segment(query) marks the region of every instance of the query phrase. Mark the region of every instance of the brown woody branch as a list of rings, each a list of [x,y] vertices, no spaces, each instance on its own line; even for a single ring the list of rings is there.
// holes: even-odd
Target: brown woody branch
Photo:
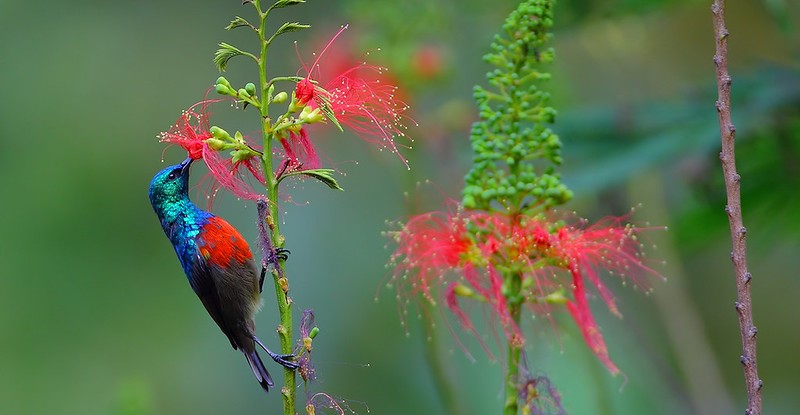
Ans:
[[[762,401],[762,382],[757,373],[756,342],[757,329],[753,323],[750,284],[753,276],[747,271],[746,254],[746,229],[743,224],[741,208],[740,183],[741,178],[736,170],[735,159],[735,127],[731,119],[731,104],[730,99],[731,79],[727,67],[727,41],[729,33],[725,25],[725,0],[714,0],[711,8],[715,38],[715,54],[713,60],[716,67],[716,75],[718,90],[718,99],[715,104],[718,114],[721,137],[721,151],[720,156],[726,188],[727,198],[726,212],[728,216],[732,243],[731,256],[736,276],[737,298],[735,305],[738,315],[742,345],[741,363],[744,369],[747,403],[746,415],[761,415]]]

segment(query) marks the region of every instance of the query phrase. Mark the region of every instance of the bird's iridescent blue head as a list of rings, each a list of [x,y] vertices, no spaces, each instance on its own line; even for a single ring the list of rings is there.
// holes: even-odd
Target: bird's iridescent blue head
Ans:
[[[193,160],[188,158],[179,164],[167,167],[156,174],[152,180],[149,189],[149,196],[154,209],[160,214],[167,206],[177,204],[188,200],[188,192],[189,172],[191,164]]]

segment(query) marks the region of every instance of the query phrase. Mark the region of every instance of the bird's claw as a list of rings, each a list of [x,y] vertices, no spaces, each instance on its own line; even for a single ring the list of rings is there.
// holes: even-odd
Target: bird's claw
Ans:
[[[288,369],[295,370],[299,368],[299,364],[293,361],[296,356],[293,354],[278,354],[269,352],[270,357],[277,363]]]
[[[287,249],[281,248],[276,248],[273,254],[275,259],[278,260],[284,261],[284,262],[288,260],[288,256],[291,252]]]
[[[299,364],[293,361],[297,357],[293,354],[281,354],[275,353],[271,351],[256,337],[252,335],[252,339],[277,363],[283,366],[288,369],[293,370],[299,369]]]

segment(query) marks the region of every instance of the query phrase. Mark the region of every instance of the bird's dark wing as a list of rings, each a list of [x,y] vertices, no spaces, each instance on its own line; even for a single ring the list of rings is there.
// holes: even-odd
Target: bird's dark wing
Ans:
[[[258,307],[259,301],[258,277],[252,254],[247,243],[237,230],[221,218],[212,215],[201,228],[195,241],[197,250],[191,273],[196,274],[198,278],[192,278],[192,286],[205,305],[209,313],[232,343],[233,347],[248,352],[254,350],[252,316]]]
[[[200,299],[209,314],[228,338],[233,348],[238,350],[238,345],[234,337],[233,327],[229,327],[227,319],[224,318],[219,292],[212,274],[213,270],[208,265],[203,257],[199,255],[192,263],[191,270],[191,275],[189,279],[191,287]]]

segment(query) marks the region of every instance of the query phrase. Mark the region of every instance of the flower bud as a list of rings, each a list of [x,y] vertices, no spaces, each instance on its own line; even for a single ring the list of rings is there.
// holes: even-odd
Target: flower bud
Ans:
[[[218,77],[215,83],[217,85],[222,85],[228,88],[231,88],[231,86],[227,79],[223,76],[219,76],[221,77]]]
[[[218,151],[225,149],[225,142],[216,138],[210,138],[206,140],[205,141],[209,148],[213,150]]]
[[[225,95],[229,95],[230,91],[229,87],[222,84],[215,84],[215,89],[218,94]]]
[[[244,147],[246,148],[242,148],[232,151],[231,154],[232,158],[231,159],[232,163],[236,164],[235,163],[248,160],[257,154],[255,153],[248,148]]]
[[[552,304],[564,304],[567,302],[567,298],[564,295],[563,291],[559,290],[547,295],[545,298],[545,302]]]
[[[247,93],[251,96],[255,95],[256,93],[256,85],[255,87],[254,83],[248,83],[245,85],[245,89]]]
[[[462,203],[465,208],[468,209],[473,209],[477,207],[477,204],[475,199],[473,195],[467,194],[465,194],[462,199]]]
[[[230,135],[224,130],[217,126],[212,126],[209,130],[213,137],[223,141],[231,141],[232,139]]]
[[[281,103],[285,102],[288,98],[288,94],[284,91],[282,91],[277,94],[276,94],[272,100],[273,103]]]
[[[320,331],[318,326],[314,326],[310,331],[308,336],[310,339],[314,339],[319,332]]]
[[[454,288],[454,292],[459,296],[466,297],[471,297],[474,295],[474,291],[470,288],[466,286],[461,284],[457,284]]]
[[[250,97],[250,94],[244,88],[240,88],[237,92],[239,97]]]
[[[313,108],[309,106],[305,106],[299,117],[300,120],[306,123],[316,123],[322,121],[324,117],[319,108]]]

